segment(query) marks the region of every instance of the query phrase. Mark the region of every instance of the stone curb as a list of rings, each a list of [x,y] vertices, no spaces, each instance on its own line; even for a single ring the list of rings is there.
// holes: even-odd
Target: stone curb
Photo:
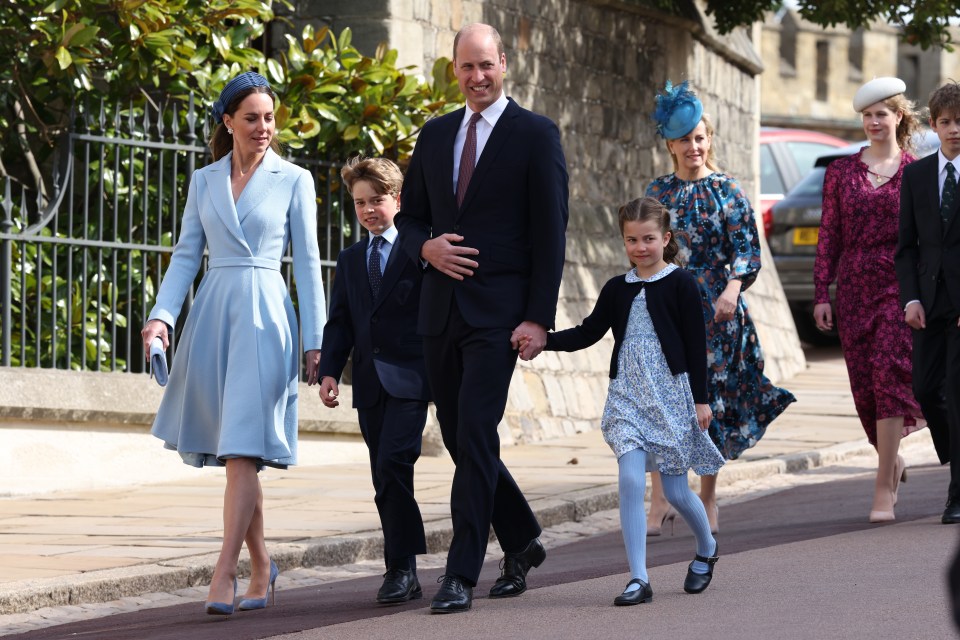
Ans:
[[[130,567],[90,571],[79,574],[15,582],[0,586],[0,615],[30,612],[41,608],[109,601],[156,592],[166,593],[209,583],[217,557],[216,552]],[[381,558],[383,549],[382,535],[378,529],[345,536],[318,538],[296,543],[271,544],[271,554],[282,570],[316,566],[334,566]],[[730,465],[718,478],[718,485],[723,486],[746,480],[793,473],[836,464],[850,458],[872,454],[874,450],[869,444],[857,442],[834,445],[823,449]],[[532,500],[531,505],[544,528],[572,521],[578,521],[592,513],[618,508],[617,487],[615,483],[556,496]],[[452,528],[448,519],[426,525],[428,553],[437,553],[446,549],[452,537]],[[910,449],[929,439],[928,431],[924,430],[914,434],[909,440]],[[239,568],[241,578],[249,574],[248,560],[242,557]]]

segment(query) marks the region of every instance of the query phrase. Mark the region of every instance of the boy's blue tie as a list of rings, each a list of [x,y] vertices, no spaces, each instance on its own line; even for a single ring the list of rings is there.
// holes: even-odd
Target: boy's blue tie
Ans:
[[[374,236],[372,240],[371,252],[368,264],[368,276],[373,299],[377,299],[379,295],[382,279],[381,261],[380,248],[384,241],[383,236]]]
[[[941,199],[940,212],[944,226],[949,223],[952,211],[953,211],[957,196],[957,180],[955,174],[955,168],[952,162],[948,162],[946,166],[947,174],[944,184]]]

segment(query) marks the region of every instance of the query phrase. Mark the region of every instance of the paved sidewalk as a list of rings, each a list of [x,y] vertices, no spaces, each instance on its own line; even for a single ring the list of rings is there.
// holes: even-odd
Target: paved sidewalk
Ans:
[[[0,500],[0,614],[31,611],[43,607],[106,601],[152,592],[167,592],[207,583],[220,545],[223,473],[207,469],[190,480],[109,490],[56,493],[37,497]],[[268,544],[281,569],[319,565],[339,565],[380,557],[382,545],[368,467],[358,464],[295,468],[286,471],[268,470],[262,475],[265,497]],[[845,368],[838,351],[812,358],[806,371],[785,384],[799,399],[776,421],[761,442],[737,461],[728,464],[718,477],[720,485],[831,464],[870,451],[853,408]],[[598,431],[563,439],[505,449],[502,456],[546,526],[579,519],[616,506],[616,463]],[[442,551],[449,542],[449,487],[454,465],[445,457],[422,457],[417,466],[417,494],[428,531],[430,552]],[[926,430],[910,436],[905,444],[911,447],[930,446]]]

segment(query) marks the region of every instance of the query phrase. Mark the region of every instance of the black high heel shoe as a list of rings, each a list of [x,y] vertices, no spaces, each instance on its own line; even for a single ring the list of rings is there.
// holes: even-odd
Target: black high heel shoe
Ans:
[[[708,565],[707,573],[703,574],[695,573],[692,569],[693,562],[689,565],[684,584],[684,591],[690,594],[697,594],[703,592],[709,585],[712,579],[714,564],[719,560],[718,551],[718,543],[715,543],[715,548],[713,556],[709,557],[703,557],[696,553],[694,562],[700,562]]]
[[[629,592],[625,591],[614,599],[614,605],[619,606],[626,606],[652,602],[653,596],[652,589],[649,584],[639,579],[633,579],[628,583],[628,587],[632,584],[638,584],[640,588]]]

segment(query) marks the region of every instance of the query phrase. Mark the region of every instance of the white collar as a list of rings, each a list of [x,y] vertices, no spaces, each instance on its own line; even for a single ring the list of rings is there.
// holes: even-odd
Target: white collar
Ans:
[[[947,164],[952,163],[956,171],[955,172],[955,176],[960,180],[960,164],[958,164],[958,160],[960,160],[960,156],[951,161],[946,158],[943,153],[941,148],[937,151],[938,161],[938,175],[944,172]]]
[[[396,225],[392,225],[384,231],[379,235],[389,244],[394,245],[398,235],[398,231]],[[375,238],[375,234],[371,234],[370,242],[371,244],[374,236]]]
[[[500,97],[480,113],[482,119],[492,127],[494,126],[507,107],[509,101],[502,91]],[[461,123],[461,129],[467,126],[471,117],[474,112],[469,107],[466,107],[463,119]]]

